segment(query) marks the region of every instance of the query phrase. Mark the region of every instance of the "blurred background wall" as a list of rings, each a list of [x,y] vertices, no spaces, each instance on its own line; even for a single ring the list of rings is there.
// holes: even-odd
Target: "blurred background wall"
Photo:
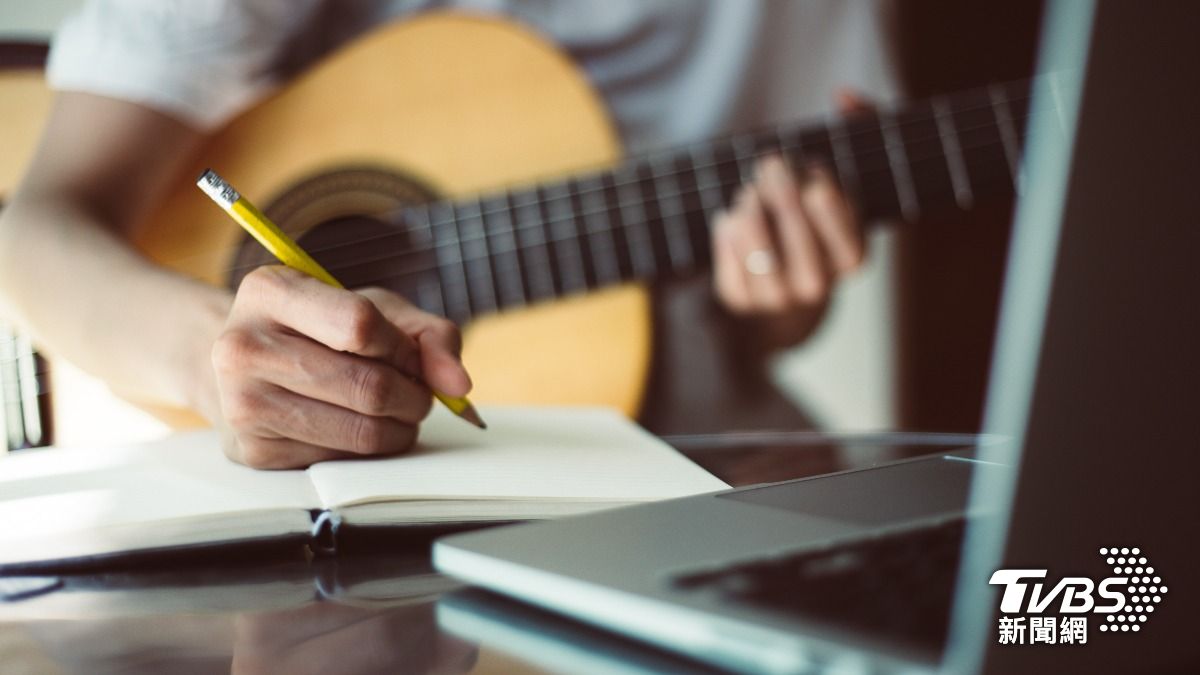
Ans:
[[[0,38],[9,39],[24,37],[29,38],[46,38],[70,11],[81,4],[81,0],[0,0]]]
[[[985,205],[964,216],[931,218],[902,230],[899,244],[901,337],[899,420],[903,428],[970,432],[979,429],[1011,219],[1011,201]],[[1043,3],[1039,0],[993,2],[982,0],[903,0],[897,3],[901,74],[910,96],[925,97],[978,85],[1027,77],[1032,74]]]

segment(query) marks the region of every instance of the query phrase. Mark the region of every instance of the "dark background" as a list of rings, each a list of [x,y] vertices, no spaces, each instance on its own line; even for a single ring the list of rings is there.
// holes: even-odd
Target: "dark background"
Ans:
[[[899,252],[901,341],[900,418],[901,428],[946,431],[974,431],[980,427],[1011,218],[1011,200],[984,204],[969,213],[925,219],[901,231]],[[1028,77],[1033,71],[1042,11],[1042,1],[999,2],[939,0],[907,0],[896,3],[902,80],[910,97],[921,98],[988,83]]]

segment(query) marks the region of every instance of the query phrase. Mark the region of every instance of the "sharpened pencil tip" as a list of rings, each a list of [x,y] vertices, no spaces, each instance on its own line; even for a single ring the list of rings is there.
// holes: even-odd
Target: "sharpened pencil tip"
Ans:
[[[487,425],[477,412],[473,406],[469,405],[459,413],[460,417],[481,429],[487,429]]]

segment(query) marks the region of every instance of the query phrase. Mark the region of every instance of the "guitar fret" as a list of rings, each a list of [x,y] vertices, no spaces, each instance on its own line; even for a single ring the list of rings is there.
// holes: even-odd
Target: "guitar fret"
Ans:
[[[741,165],[736,157],[736,151],[732,144],[728,144],[715,148],[713,153],[715,173],[719,181],[720,198],[722,204],[731,204],[735,198],[737,193],[746,183]]]
[[[541,225],[543,221],[536,195],[526,191],[512,193],[509,199],[514,211],[518,216],[514,222],[527,224],[516,228],[519,249],[526,263],[523,268],[527,275],[527,296],[530,301],[555,297],[557,296],[552,270],[553,263],[549,251],[549,245],[546,241],[544,231]]]
[[[568,183],[571,208],[572,214],[570,218],[570,235],[574,241],[581,261],[581,268],[587,288],[596,288],[599,284],[599,275],[596,262],[597,253],[592,249],[592,242],[586,231],[583,214],[583,207],[582,200],[583,192],[577,179],[572,178]]]
[[[617,254],[618,246],[608,207],[604,202],[603,179],[595,174],[579,179],[581,205],[580,214],[593,256],[597,280],[599,284],[616,283],[622,279],[620,265]]]
[[[844,172],[834,159],[834,154],[827,127],[820,127],[806,132],[802,131],[795,132],[794,151],[797,157],[796,165],[803,165],[816,164],[830,168],[837,176],[840,183],[844,186],[846,178]]]
[[[992,110],[997,124],[999,128],[1006,158],[1014,184],[1016,184],[1019,170],[1020,143],[1010,110],[1007,105],[1007,98],[998,85],[992,84],[988,89]]]
[[[492,267],[486,229],[484,225],[480,198],[475,198],[462,204],[456,212],[460,245],[471,285],[472,307],[473,314],[478,314],[499,309],[496,292],[498,281]]]
[[[606,216],[611,224],[610,233],[614,241],[616,255],[622,279],[629,279],[640,278],[631,248],[628,232],[620,205],[621,201],[618,191],[618,182],[616,173],[607,173],[602,176],[603,196],[607,211]]]
[[[657,272],[657,264],[651,235],[648,226],[641,196],[630,191],[636,190],[640,192],[635,169],[635,174],[632,181],[617,180],[616,189],[618,200],[618,208],[626,236],[626,245],[633,263],[635,273],[642,277],[653,277]],[[613,177],[628,171],[628,167],[622,167]]]
[[[915,222],[919,217],[920,213],[919,204],[903,140],[897,127],[895,117],[884,112],[881,116],[881,132],[884,138],[884,144],[901,208],[904,219],[910,222]]]
[[[844,182],[853,185],[856,177],[862,178],[862,184],[877,183],[884,177],[889,184],[893,181],[891,166],[877,166],[876,160],[885,163],[888,149],[883,142],[875,142],[870,137],[882,133],[878,128],[858,129],[852,124],[832,125],[826,133],[830,139],[828,151],[822,153],[812,152],[805,140],[814,136],[814,129],[799,130],[794,145],[806,159],[815,156],[834,162],[839,176]],[[966,183],[967,191],[976,192],[980,188],[975,183],[974,171],[968,172],[966,166],[972,158],[969,154],[979,148],[994,147],[997,157],[1003,159],[998,127],[987,104],[970,105],[958,100],[963,95],[956,95],[953,105],[962,107],[951,109],[938,100],[943,114],[931,117],[938,135],[937,142],[945,149],[945,145],[957,145],[959,155],[963,157],[964,167],[955,180]],[[716,157],[708,164],[715,164],[719,174],[723,172],[729,162],[740,172],[751,173],[750,160],[753,152],[762,149],[766,136],[745,134],[734,138],[739,150],[737,156],[724,150],[732,141],[727,140],[720,144],[724,157]],[[898,148],[903,146],[910,166],[926,157],[916,157],[909,150],[910,138],[901,133]],[[685,157],[696,158],[713,151],[712,144],[691,147]],[[697,183],[704,183],[705,169],[701,162],[693,160],[696,165],[690,172],[700,178]],[[911,110],[903,109],[893,116],[897,128],[909,123],[900,121]],[[1018,118],[1010,114],[1019,140],[1022,135]],[[979,142],[966,144],[963,134],[974,134]],[[724,175],[723,186],[739,185],[741,180],[733,181]],[[977,122],[981,113],[990,121],[983,127],[969,120]],[[941,137],[953,133],[956,143],[951,143]],[[920,190],[916,190],[918,204],[925,199]],[[985,88],[973,92],[985,98]],[[947,159],[943,150],[938,156],[939,161]],[[955,126],[959,114],[967,116]],[[984,138],[980,135],[994,134],[994,139]],[[713,199],[706,195],[704,199],[712,205]],[[784,149],[791,148],[792,144],[784,143]],[[998,84],[998,91],[1008,91]],[[1014,103],[1010,98],[1008,107],[1012,108]],[[920,104],[933,107],[931,102]],[[939,120],[943,125],[936,129]],[[676,174],[667,178],[678,178]],[[948,119],[951,126],[945,126]],[[914,175],[914,184],[918,181]],[[783,131],[777,130],[781,136]]]
[[[457,318],[512,304],[521,304],[631,278],[652,278],[664,272],[684,274],[711,264],[709,220],[752,175],[759,152],[778,149],[796,165],[818,161],[828,162],[866,219],[902,216],[908,220],[949,199],[968,209],[979,195],[1009,191],[1025,128],[1018,106],[1027,92],[998,84],[880,114],[859,114],[818,127],[780,126],[755,134],[743,134],[712,143],[694,145],[675,155],[652,155],[619,168],[515,192],[495,192],[457,206],[443,201],[424,208],[425,219],[413,215],[413,231],[426,233],[414,255],[431,254],[440,284],[429,283],[432,275],[408,270],[393,276],[410,276],[421,305]]]
[[[974,201],[974,197],[970,182],[966,172],[965,162],[949,109],[945,97],[936,97],[931,101],[940,139],[943,145],[944,152],[955,194],[956,202],[961,209],[965,210],[970,209]]]
[[[518,242],[511,212],[508,208],[487,209],[481,207],[485,228],[489,233],[492,243],[490,247],[493,258],[492,269],[497,278],[500,301],[507,306],[519,306],[527,303],[525,284]]]
[[[537,296],[532,287],[532,274],[531,269],[536,262],[530,262],[530,253],[522,244],[519,232],[520,227],[512,192],[506,189],[502,194],[501,202],[511,234],[513,250],[515,258],[517,275],[522,305],[527,304],[535,300]]]
[[[858,203],[863,204],[863,196],[853,148],[848,137],[844,120],[836,119],[825,126],[830,145],[831,152],[830,159],[833,163],[841,185]]]
[[[418,305],[426,311],[437,315],[446,316],[447,312],[446,304],[441,277],[440,267],[437,263],[435,252],[435,273],[436,279],[431,279],[431,275],[423,274],[418,275],[417,289]],[[425,242],[427,247],[435,242],[432,230],[430,213],[428,207],[420,204],[405,211],[403,219],[404,224],[415,232],[417,242]]]
[[[571,202],[570,191],[565,184],[556,183],[544,187],[542,191],[545,196],[542,205],[550,231],[552,248],[557,258],[563,292],[583,291],[589,288],[584,267],[585,256],[574,226],[575,219]]]
[[[446,316],[458,321],[471,317],[471,305],[469,293],[469,286],[460,238],[457,231],[457,220],[452,216],[442,219],[435,219],[433,209],[452,209],[451,205],[442,203],[431,206],[431,221],[442,222],[441,226],[433,227],[437,263],[445,300]]]
[[[461,297],[462,303],[461,316],[474,316],[474,299],[472,295],[471,281],[467,266],[466,251],[463,245],[463,237],[460,228],[460,222],[457,217],[455,204],[451,203],[447,205],[450,209],[449,222],[452,233],[455,267],[457,271],[457,277],[462,283],[462,292]]]
[[[676,183],[679,193],[683,211],[681,219],[688,234],[687,239],[690,246],[690,258],[692,262],[692,271],[705,268],[711,260],[711,253],[708,232],[708,222],[710,214],[701,195],[697,190],[696,175],[691,154],[681,154],[676,161]]]
[[[716,166],[716,159],[711,145],[707,145],[702,148],[705,152],[709,161],[705,163],[697,163],[696,148],[689,148],[688,155],[691,161],[692,171],[697,188],[700,192],[700,199],[706,213],[711,217],[724,206],[721,197],[722,184]]]
[[[655,276],[674,270],[670,253],[669,233],[661,209],[662,203],[657,196],[653,180],[654,170],[647,160],[644,159],[633,166],[637,177],[637,190],[641,201],[644,220],[642,224],[650,238],[650,249],[655,262]]]
[[[672,172],[673,166],[668,165],[668,170],[661,172],[655,170],[662,165],[651,164],[651,188],[655,193],[660,204],[660,215],[667,228],[667,247],[672,269],[677,272],[689,270],[693,264],[692,253],[692,242],[684,214],[685,210],[679,185]],[[661,181],[668,181],[668,191],[660,190]],[[668,211],[662,207],[667,205],[671,206]]]
[[[733,137],[731,144],[733,151],[733,158],[737,166],[740,184],[752,184],[755,177],[755,168],[754,164],[757,159],[757,143],[752,136],[744,134]]]
[[[932,108],[926,103],[896,113],[894,117],[898,132],[904,143],[908,169],[919,203],[924,206],[953,202],[954,191]]]
[[[803,167],[805,163],[804,154],[800,147],[798,135],[795,128],[789,124],[778,124],[774,129],[774,136],[775,144],[780,153],[788,164],[793,167]],[[797,138],[792,138],[793,134]]]
[[[897,217],[903,214],[901,195],[898,187],[901,183],[893,169],[893,160],[878,115],[863,112],[847,118],[843,123],[843,130],[854,164],[862,215],[865,221]]]
[[[986,87],[961,93],[955,96],[956,104],[951,111],[951,116],[974,191],[989,191],[1011,190],[1013,182],[1007,159],[1000,128],[997,124]]]

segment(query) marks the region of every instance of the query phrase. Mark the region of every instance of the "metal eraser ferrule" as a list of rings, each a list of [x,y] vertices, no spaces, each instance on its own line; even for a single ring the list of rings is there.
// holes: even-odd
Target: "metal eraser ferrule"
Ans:
[[[240,195],[234,188],[211,169],[206,169],[197,180],[197,186],[221,206],[228,208],[240,199]]]

